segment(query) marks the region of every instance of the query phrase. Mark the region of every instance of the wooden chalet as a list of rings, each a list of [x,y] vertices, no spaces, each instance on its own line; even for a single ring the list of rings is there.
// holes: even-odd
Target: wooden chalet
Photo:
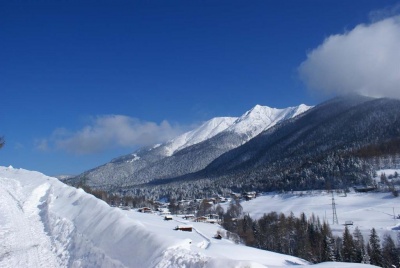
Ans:
[[[176,230],[184,231],[191,232],[192,232],[193,227],[188,225],[179,225],[181,226],[177,226],[173,229]]]
[[[201,216],[196,218],[193,220],[196,222],[207,222],[207,221],[209,218],[205,216]]]
[[[182,218],[186,220],[191,220],[195,219],[195,216],[192,214],[188,214],[190,215],[184,215]]]
[[[144,208],[140,208],[139,207],[138,212],[145,213],[152,213],[152,209],[147,207],[142,207]]]

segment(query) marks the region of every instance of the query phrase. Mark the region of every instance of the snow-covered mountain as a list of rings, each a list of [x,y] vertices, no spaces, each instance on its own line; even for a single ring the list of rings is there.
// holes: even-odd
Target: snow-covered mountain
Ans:
[[[267,106],[263,106],[257,105],[249,111],[236,120],[227,130],[228,131],[246,135],[250,139],[254,137],[263,131],[271,127],[284,120],[292,118],[306,111],[312,107],[302,104],[301,105],[293,107],[282,109],[272,108]]]
[[[227,267],[245,268],[284,267],[295,265],[309,265],[306,261],[295,257],[238,245],[227,239],[216,240],[211,237],[218,231],[224,231],[216,225],[191,222],[194,232],[173,231],[175,225],[188,225],[189,223],[181,218],[165,222],[161,216],[122,210],[110,207],[104,202],[86,193],[82,190],[67,186],[55,178],[48,177],[40,173],[9,167],[0,167],[0,267],[8,268],[17,267],[52,267],[114,267],[118,268],[129,267],[167,268],[192,267],[200,268]],[[360,264],[335,263],[318,264],[313,267],[374,267]]]
[[[246,143],[225,153],[217,158],[204,169],[189,176],[171,179],[170,182],[174,182],[186,193],[189,186],[185,187],[184,182],[190,179],[190,189],[194,189],[194,182],[206,179],[213,182],[210,188],[215,191],[234,190],[236,186],[259,191],[314,189],[322,189],[327,186],[336,188],[340,188],[344,185],[367,185],[371,183],[371,173],[378,168],[398,168],[399,163],[398,156],[400,152],[400,101],[393,99],[376,99],[359,96],[345,96],[330,100],[318,105],[301,116],[286,121],[261,133]],[[170,186],[163,184],[163,190]],[[199,183],[199,188],[204,187]]]
[[[283,121],[294,117],[312,108],[303,104],[298,106],[280,109],[257,105],[252,109],[248,111],[240,117],[220,117],[214,118],[206,122],[199,127],[165,143],[155,145],[150,148],[143,148],[131,154],[116,158],[109,163],[85,172],[69,181],[73,183],[83,182],[92,187],[98,187],[109,190],[115,187],[127,187],[148,182],[154,180],[176,177],[195,172],[204,168],[220,155],[245,143],[263,131]]]
[[[181,150],[185,148],[211,138],[230,127],[234,123],[237,118],[233,117],[218,117],[210,120],[203,124],[199,127],[191,131],[187,132],[172,140],[168,142],[164,145],[165,151],[167,156],[171,156],[177,151]]]

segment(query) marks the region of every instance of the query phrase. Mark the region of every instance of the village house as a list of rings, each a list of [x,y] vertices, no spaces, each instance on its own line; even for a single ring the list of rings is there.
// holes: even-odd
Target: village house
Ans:
[[[147,207],[142,207],[144,208],[140,208],[139,207],[138,212],[145,213],[152,213],[152,209]]]
[[[207,222],[208,218],[209,217],[203,216],[202,216],[195,218],[194,221],[197,222]]]
[[[220,218],[218,214],[211,214],[207,215],[208,220],[205,222],[214,224],[216,223],[220,223]]]
[[[192,232],[193,227],[188,225],[180,225],[182,226],[177,226],[173,229],[176,230],[184,231],[191,232]]]
[[[182,218],[186,220],[191,220],[195,219],[195,215],[191,214],[187,215],[184,215]]]

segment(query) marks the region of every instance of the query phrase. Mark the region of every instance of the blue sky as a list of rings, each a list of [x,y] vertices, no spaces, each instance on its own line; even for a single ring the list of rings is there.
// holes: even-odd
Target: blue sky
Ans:
[[[332,83],[328,85],[323,81],[346,80],[337,70],[349,65],[346,61],[329,64],[337,51],[352,51],[365,46],[365,37],[384,32],[389,44],[386,55],[392,55],[392,44],[397,44],[397,35],[379,29],[397,29],[398,21],[386,19],[398,17],[399,1],[365,0],[337,0],[217,1],[39,1],[33,1],[0,1],[0,87],[3,99],[0,109],[0,134],[6,138],[6,145],[0,152],[0,165],[36,170],[49,175],[76,174],[105,163],[118,156],[129,153],[141,146],[156,143],[172,137],[204,121],[217,116],[239,116],[257,104],[280,108],[301,104],[314,105],[337,93],[334,88],[341,88],[345,94],[355,87],[366,88],[352,80],[345,85]],[[365,71],[362,75],[371,76],[368,72],[385,74],[393,62],[384,60],[383,68]],[[374,43],[369,51],[382,45]],[[318,77],[312,75],[321,69]],[[388,92],[394,91],[389,84]]]

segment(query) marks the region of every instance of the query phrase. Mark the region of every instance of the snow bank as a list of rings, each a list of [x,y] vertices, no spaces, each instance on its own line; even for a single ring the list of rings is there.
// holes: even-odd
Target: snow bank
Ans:
[[[117,210],[110,208],[107,204],[84,192],[60,183],[57,179],[47,177],[39,173],[6,168],[0,168],[1,197],[2,211],[7,213],[1,218],[2,224],[2,242],[4,250],[0,261],[10,267],[15,265],[28,264],[37,267],[55,267],[59,266],[80,267],[150,267],[163,258],[163,252],[171,245],[150,233],[140,224],[126,217]],[[15,261],[27,252],[19,248],[29,247],[39,248],[32,255],[39,260],[31,263],[31,256],[25,256],[26,263]],[[52,261],[46,265],[39,261],[43,259]],[[33,229],[33,235],[30,235],[28,229]]]

